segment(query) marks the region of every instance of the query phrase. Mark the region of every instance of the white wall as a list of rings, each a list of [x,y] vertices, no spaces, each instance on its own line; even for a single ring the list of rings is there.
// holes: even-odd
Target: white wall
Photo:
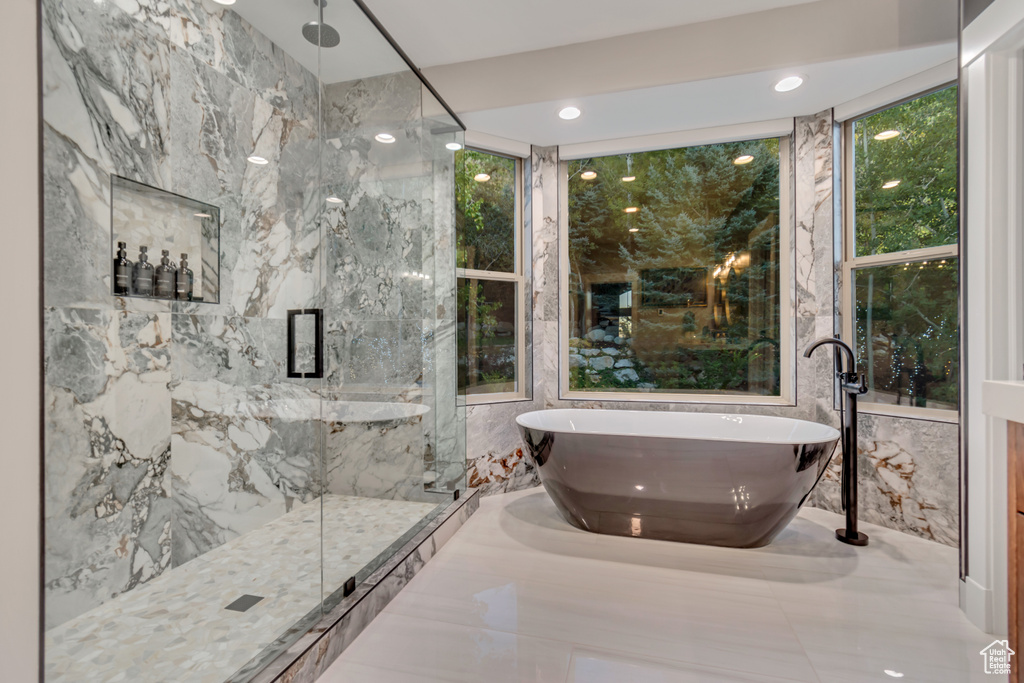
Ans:
[[[4,333],[0,339],[0,375],[3,379],[0,435],[0,471],[4,471],[4,489],[0,499],[0,609],[0,657],[3,680],[18,683],[37,680],[39,655],[40,434],[39,231],[39,188],[37,52],[37,17],[35,0],[5,0],[4,22],[0,22],[0,61],[6,104],[0,110],[0,128],[5,134],[5,150],[0,162],[0,186],[3,190],[5,250],[4,265],[0,269],[0,290],[5,293]]]
[[[973,623],[992,633],[1007,633],[1008,580],[1007,575],[1007,452],[1006,421],[986,414],[982,407],[986,380],[1019,381],[1024,352],[1021,293],[1024,270],[1021,225],[1020,184],[1021,160],[1024,156],[1020,133],[1024,112],[1021,105],[1024,77],[1020,55],[1024,47],[1024,5],[1018,0],[996,0],[963,31],[962,39],[961,72],[966,138],[966,270],[965,284],[967,361],[966,414],[967,573],[961,595],[961,605]]]

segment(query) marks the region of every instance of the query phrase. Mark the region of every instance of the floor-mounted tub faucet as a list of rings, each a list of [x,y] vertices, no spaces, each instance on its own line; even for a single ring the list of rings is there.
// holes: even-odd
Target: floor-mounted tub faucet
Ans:
[[[857,373],[854,353],[848,345],[837,338],[825,337],[810,343],[804,351],[804,357],[809,358],[814,350],[823,345],[830,344],[843,351],[846,358],[846,372],[837,354],[836,363],[836,372],[844,399],[841,412],[841,437],[842,459],[841,490],[842,502],[846,517],[846,527],[835,531],[837,540],[851,545],[864,546],[868,544],[868,536],[857,531],[857,442],[857,402],[858,396],[868,391],[863,376]]]

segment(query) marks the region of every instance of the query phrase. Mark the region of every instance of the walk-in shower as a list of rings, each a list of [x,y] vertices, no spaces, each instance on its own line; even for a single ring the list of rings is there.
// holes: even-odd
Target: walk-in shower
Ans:
[[[448,144],[462,141],[462,128],[352,0],[280,3],[240,2],[229,8],[197,0],[127,6],[86,0],[43,0],[45,311],[45,651],[46,681],[243,681],[252,677],[465,490],[464,419],[456,397],[454,159]],[[311,44],[304,38],[311,21],[319,28]]]

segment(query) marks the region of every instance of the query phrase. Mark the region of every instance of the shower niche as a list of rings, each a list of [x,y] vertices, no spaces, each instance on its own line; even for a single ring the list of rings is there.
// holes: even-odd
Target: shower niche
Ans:
[[[219,301],[220,208],[212,205],[114,175],[111,179],[111,291],[113,296],[215,303]]]

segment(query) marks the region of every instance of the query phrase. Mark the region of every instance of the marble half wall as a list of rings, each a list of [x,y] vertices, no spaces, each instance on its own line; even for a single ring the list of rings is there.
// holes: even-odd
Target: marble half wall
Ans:
[[[529,326],[532,334],[534,373],[532,401],[469,406],[467,419],[468,482],[486,495],[536,486],[540,483],[532,464],[523,456],[515,416],[533,410],[555,408],[597,408],[699,412],[738,412],[796,417],[839,426],[838,412],[833,408],[831,355],[821,352],[805,360],[799,352],[814,339],[835,334],[838,283],[834,263],[834,183],[835,127],[830,110],[795,119],[792,148],[794,274],[792,286],[797,357],[795,373],[796,406],[703,406],[637,401],[564,401],[558,395],[558,148],[533,148],[532,163],[533,208],[529,215],[533,224],[533,314]],[[865,520],[950,545],[958,544],[958,425],[862,414],[860,433],[860,464],[861,516]],[[810,505],[838,511],[838,455],[810,499]]]

